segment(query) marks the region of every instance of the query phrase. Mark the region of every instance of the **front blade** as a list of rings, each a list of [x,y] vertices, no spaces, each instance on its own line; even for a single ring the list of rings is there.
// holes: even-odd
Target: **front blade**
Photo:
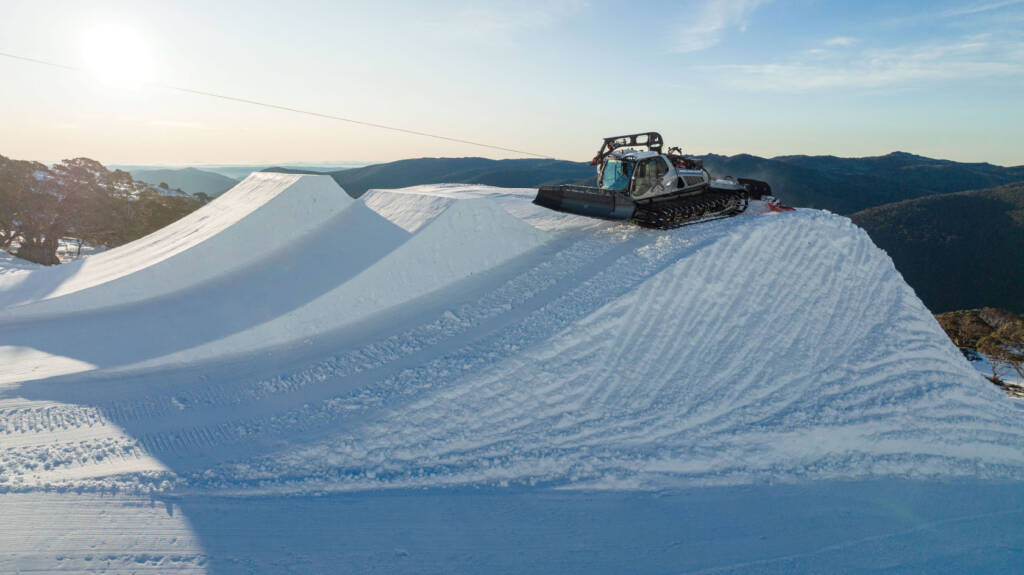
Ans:
[[[557,211],[593,217],[608,219],[629,219],[634,214],[635,204],[623,193],[586,186],[561,185],[559,186],[541,186],[534,201],[535,204]]]

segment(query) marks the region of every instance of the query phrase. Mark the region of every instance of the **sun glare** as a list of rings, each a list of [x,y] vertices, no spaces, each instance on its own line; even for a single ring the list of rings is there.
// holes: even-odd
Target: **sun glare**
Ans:
[[[128,26],[113,24],[106,24],[89,29],[84,35],[83,54],[88,70],[102,83],[120,86],[139,85],[153,79],[153,63],[147,39],[136,30]]]

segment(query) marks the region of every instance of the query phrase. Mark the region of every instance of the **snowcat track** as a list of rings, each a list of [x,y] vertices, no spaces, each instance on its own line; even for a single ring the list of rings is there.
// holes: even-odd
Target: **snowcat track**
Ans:
[[[642,227],[667,230],[734,216],[745,211],[748,205],[748,199],[746,193],[738,191],[729,191],[711,190],[700,195],[651,204],[637,205],[632,221]]]

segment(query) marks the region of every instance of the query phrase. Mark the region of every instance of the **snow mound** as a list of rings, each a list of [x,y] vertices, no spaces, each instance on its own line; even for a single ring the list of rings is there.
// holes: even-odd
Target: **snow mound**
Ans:
[[[207,360],[295,342],[309,342],[321,335],[342,329],[499,266],[545,243],[551,235],[510,215],[498,204],[484,197],[471,197],[466,199],[405,193],[369,192],[369,197],[343,221],[333,222],[330,237],[318,239],[325,244],[349,249],[293,268],[294,281],[314,281],[325,265],[350,269],[353,273],[335,287],[297,308],[251,328],[222,339],[142,364],[147,367],[163,363]],[[406,197],[418,210],[394,209],[395,205],[384,197]],[[387,318],[376,318],[375,323],[387,322]]]
[[[209,204],[156,232],[126,245],[57,267],[37,270],[26,277],[16,278],[18,285],[5,285],[0,276],[0,308],[5,318],[24,318],[78,312],[130,304],[175,294],[218,277],[255,264],[309,230],[318,228],[354,202],[329,176],[308,176],[272,173],[255,173]]]
[[[327,177],[260,174],[172,229],[87,260],[78,270],[31,269],[29,279],[8,286],[0,322],[0,431],[7,439],[0,450],[0,490],[223,490],[242,493],[514,484],[623,489],[827,478],[901,476],[1024,478],[1024,423],[1017,408],[975,374],[882,251],[846,218],[812,210],[768,214],[757,201],[742,216],[666,232],[554,213],[530,203],[534,191],[446,185],[371,191],[353,202]]]

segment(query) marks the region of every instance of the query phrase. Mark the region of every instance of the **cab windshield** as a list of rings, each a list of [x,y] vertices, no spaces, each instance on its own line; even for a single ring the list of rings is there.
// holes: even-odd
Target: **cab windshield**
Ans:
[[[602,189],[614,190],[618,191],[626,189],[630,180],[633,167],[632,162],[624,161],[610,157],[606,162],[602,172],[599,187]]]

